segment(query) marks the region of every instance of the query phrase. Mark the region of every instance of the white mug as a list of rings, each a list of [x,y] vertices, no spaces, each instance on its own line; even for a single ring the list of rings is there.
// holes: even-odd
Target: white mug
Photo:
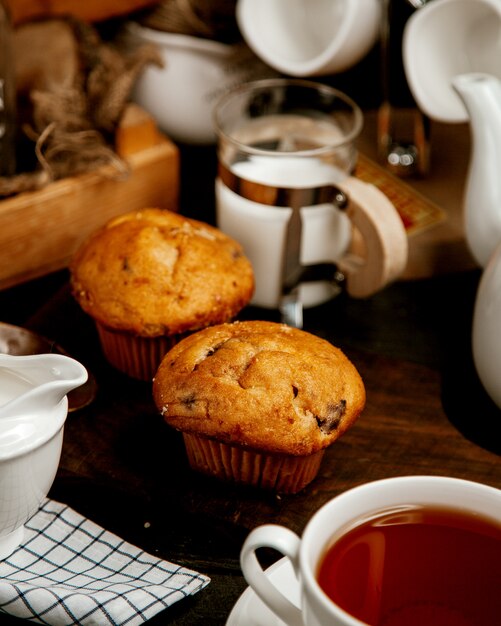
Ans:
[[[501,78],[501,65],[499,61],[501,53],[501,3],[497,0],[433,0],[414,12],[405,25],[402,47],[403,62],[407,80],[411,91],[420,109],[432,119],[447,123],[463,123],[469,121],[469,115],[462,101],[452,86],[452,79],[461,74],[479,72],[487,73]]]
[[[487,520],[501,542],[501,491],[486,485],[456,478],[433,476],[406,476],[380,480],[367,483],[347,491],[329,501],[317,511],[308,523],[301,538],[285,527],[270,524],[258,527],[251,531],[241,550],[241,565],[244,576],[252,589],[270,610],[290,626],[366,626],[365,622],[360,621],[331,600],[317,582],[317,569],[322,558],[329,546],[360,522],[371,518],[379,512],[393,510],[401,517],[417,507],[434,507],[450,509]],[[269,579],[257,559],[256,551],[261,548],[271,548],[277,550],[290,560],[300,588],[300,603],[299,607],[282,593]],[[470,624],[468,620],[459,623]]]
[[[343,71],[354,65],[366,55],[375,43],[379,34],[381,14],[381,0],[275,0],[238,0],[236,10],[237,20],[244,39],[257,55],[271,67],[290,76],[303,76],[324,75]]]
[[[407,239],[404,225],[393,204],[374,186],[352,177],[357,158],[356,141],[362,127],[363,117],[361,110],[348,96],[329,86],[297,79],[271,79],[246,83],[228,92],[215,106],[215,125],[218,137],[218,177],[216,181],[216,215],[218,227],[241,243],[254,268],[256,288],[252,304],[268,308],[292,309],[317,305],[332,298],[340,289],[336,279],[340,272],[346,279],[345,286],[348,293],[357,298],[371,295],[399,276],[407,263]],[[284,321],[298,325],[298,321],[286,313]]]
[[[230,44],[194,36],[157,30],[129,21],[124,29],[123,40],[128,48],[133,49],[138,45],[154,44],[164,65],[147,64],[136,80],[132,93],[132,99],[152,115],[158,123],[160,128],[174,141],[188,144],[203,145],[214,144],[216,139],[212,122],[212,109],[215,102],[227,89],[242,82],[271,76],[276,74],[246,46],[239,44]]]

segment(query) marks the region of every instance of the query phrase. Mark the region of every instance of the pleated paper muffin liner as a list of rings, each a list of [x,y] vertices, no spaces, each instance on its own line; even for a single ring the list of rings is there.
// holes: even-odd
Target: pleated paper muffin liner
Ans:
[[[155,374],[161,361],[167,352],[179,341],[189,333],[180,333],[172,336],[146,337],[136,336],[128,333],[111,330],[98,322],[95,322],[104,355],[108,362],[117,369],[131,377],[145,381],[151,381]]]
[[[187,433],[183,433],[187,456],[192,469],[224,480],[237,482],[283,493],[294,494],[301,490],[315,478],[318,473],[324,453],[323,449],[310,455],[302,456],[275,454],[247,450],[241,447],[226,444]]]

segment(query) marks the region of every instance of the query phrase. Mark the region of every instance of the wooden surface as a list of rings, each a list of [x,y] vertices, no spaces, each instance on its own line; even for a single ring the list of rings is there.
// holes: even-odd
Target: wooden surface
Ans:
[[[353,428],[326,452],[318,478],[296,496],[282,496],[218,482],[193,473],[188,467],[181,438],[164,424],[153,406],[150,384],[130,380],[104,363],[93,326],[71,299],[64,272],[0,294],[1,320],[26,326],[55,340],[90,369],[97,379],[99,390],[94,403],[67,418],[60,468],[50,495],[146,551],[210,575],[211,585],[191,599],[183,600],[150,620],[152,625],[222,625],[246,585],[239,567],[239,550],[249,530],[262,523],[282,523],[300,533],[311,515],[327,500],[353,486],[384,477],[421,474],[444,475],[470,479],[501,488],[501,442],[497,431],[501,415],[482,391],[472,367],[469,346],[472,303],[478,279],[476,271],[396,284],[368,300],[351,300],[342,296],[305,314],[305,328],[341,346],[358,367],[367,388],[367,407]],[[267,312],[248,308],[242,317],[275,319]],[[19,620],[2,618],[2,624],[17,624]]]
[[[99,391],[93,404],[67,417],[61,465],[50,495],[151,553],[210,575],[211,584],[192,598],[183,600],[149,620],[152,626],[182,625],[222,626],[246,585],[239,567],[239,550],[249,530],[262,523],[281,523],[300,533],[311,515],[330,498],[355,485],[384,477],[421,474],[444,475],[475,480],[501,489],[501,439],[498,434],[501,412],[487,397],[476,376],[471,360],[470,339],[472,310],[480,273],[464,267],[462,253],[454,259],[450,246],[449,271],[441,271],[430,277],[398,281],[370,299],[358,300],[343,296],[305,312],[305,329],[327,339],[344,350],[359,369],[367,389],[367,407],[353,428],[326,452],[318,478],[296,496],[282,496],[218,482],[195,474],[188,468],[180,436],[165,425],[153,406],[150,384],[131,380],[113,369],[103,360],[93,324],[80,310],[69,294],[66,271],[0,292],[1,321],[28,327],[54,340],[88,367],[97,379]],[[181,149],[181,207],[187,215],[213,220],[213,177],[215,162],[212,148]],[[277,319],[276,313],[248,307],[241,318]],[[16,626],[22,622],[2,617],[1,623]],[[446,193],[437,186],[435,195]]]

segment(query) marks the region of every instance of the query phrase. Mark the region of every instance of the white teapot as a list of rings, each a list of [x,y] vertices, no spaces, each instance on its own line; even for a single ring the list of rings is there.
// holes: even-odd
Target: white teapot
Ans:
[[[476,297],[472,327],[472,347],[474,364],[483,386],[496,405],[501,408],[501,80],[491,74],[471,73],[454,77],[452,84],[462,99],[469,114],[472,132],[472,151],[464,199],[465,237],[472,254],[479,265],[485,268],[480,281]]]
[[[473,257],[484,270],[476,296],[472,328],[472,348],[475,367],[485,390],[501,409],[501,137],[501,0],[433,0],[414,13],[406,23],[403,41],[403,62],[409,86],[420,108],[433,120],[448,123],[470,123],[471,151],[463,202],[465,238]]]

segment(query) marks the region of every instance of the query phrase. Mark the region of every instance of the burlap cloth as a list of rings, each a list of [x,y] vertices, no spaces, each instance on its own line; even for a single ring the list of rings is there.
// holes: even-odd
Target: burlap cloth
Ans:
[[[127,176],[127,166],[114,151],[113,142],[115,132],[135,81],[142,68],[148,63],[163,64],[155,47],[146,45],[127,53],[110,43],[103,41],[95,28],[91,25],[69,17],[66,22],[70,25],[78,46],[79,70],[71,85],[55,84],[44,90],[35,89],[29,93],[30,107],[28,119],[18,119],[20,130],[29,141],[36,156],[36,167],[31,171],[22,171],[12,176],[0,177],[0,196],[6,196],[25,191],[38,189],[53,181],[97,168],[105,164],[112,164],[115,176]]]

